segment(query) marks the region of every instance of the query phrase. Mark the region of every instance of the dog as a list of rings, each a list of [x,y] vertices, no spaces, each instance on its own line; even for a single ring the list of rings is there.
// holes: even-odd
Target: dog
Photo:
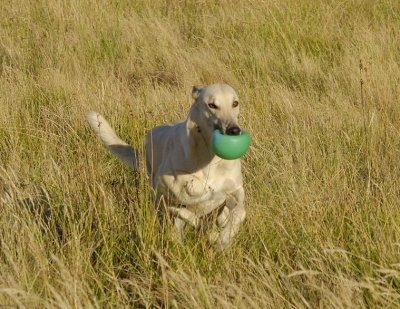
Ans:
[[[189,225],[198,228],[202,218],[218,210],[216,221],[219,231],[214,230],[209,235],[209,241],[214,244],[217,250],[224,250],[238,230],[241,222],[245,219],[246,213],[244,205],[244,193],[240,159],[226,160],[215,155],[211,149],[210,142],[214,130],[219,129],[223,134],[234,135],[241,135],[241,129],[238,124],[239,106],[239,98],[233,88],[225,84],[214,84],[206,86],[193,86],[192,95],[194,102],[185,121],[175,121],[154,127],[146,134],[145,143],[146,168],[150,184],[154,190],[154,196],[157,203],[164,202],[169,213],[172,217],[178,235],[182,238],[185,227]],[[104,118],[96,112],[91,112],[87,114],[88,122],[109,150],[130,166],[137,169],[139,165],[139,155],[138,151],[119,138]]]

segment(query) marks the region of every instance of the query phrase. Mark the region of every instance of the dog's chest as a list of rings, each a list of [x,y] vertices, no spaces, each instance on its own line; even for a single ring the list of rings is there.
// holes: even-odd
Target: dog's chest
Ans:
[[[216,168],[210,168],[190,174],[180,173],[160,175],[158,188],[159,194],[161,194],[168,198],[168,203],[184,205],[192,211],[200,215],[206,214],[218,207],[225,201],[227,193],[233,190],[237,185],[233,175],[222,168],[214,167]]]

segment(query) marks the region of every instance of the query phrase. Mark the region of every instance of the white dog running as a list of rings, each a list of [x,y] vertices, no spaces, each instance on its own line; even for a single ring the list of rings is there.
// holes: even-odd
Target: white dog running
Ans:
[[[199,226],[201,217],[209,214],[214,210],[221,208],[217,218],[217,224],[220,229],[219,233],[215,231],[210,234],[209,240],[215,243],[216,248],[220,250],[224,249],[237,231],[246,214],[244,206],[244,194],[240,160],[225,160],[218,157],[213,153],[210,147],[210,142],[212,134],[215,129],[220,129],[222,133],[230,135],[237,135],[242,132],[238,125],[239,106],[237,93],[227,84],[214,84],[207,86],[194,86],[192,92],[194,102],[185,121],[176,121],[155,127],[148,132],[145,139],[146,165],[150,183],[156,193],[156,201],[165,201],[168,211],[174,218],[174,224],[181,237],[186,225]],[[102,116],[95,112],[90,112],[87,116],[87,120],[108,149],[133,168],[138,168],[138,152],[119,138]]]

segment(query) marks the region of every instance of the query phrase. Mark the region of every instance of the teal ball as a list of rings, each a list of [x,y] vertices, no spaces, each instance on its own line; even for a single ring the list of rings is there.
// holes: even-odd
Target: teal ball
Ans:
[[[223,134],[218,130],[214,130],[211,140],[211,147],[213,152],[218,156],[224,159],[230,160],[237,159],[243,156],[246,152],[250,144],[250,136],[246,131],[242,130],[240,135],[227,135]]]

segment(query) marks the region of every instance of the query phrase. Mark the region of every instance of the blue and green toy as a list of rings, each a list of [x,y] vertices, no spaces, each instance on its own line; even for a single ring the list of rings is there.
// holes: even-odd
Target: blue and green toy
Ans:
[[[218,130],[214,130],[211,140],[211,147],[213,152],[218,156],[224,159],[231,160],[237,159],[243,156],[246,152],[249,147],[250,143],[250,137],[247,131],[242,130],[240,135],[229,135],[223,134]]]

